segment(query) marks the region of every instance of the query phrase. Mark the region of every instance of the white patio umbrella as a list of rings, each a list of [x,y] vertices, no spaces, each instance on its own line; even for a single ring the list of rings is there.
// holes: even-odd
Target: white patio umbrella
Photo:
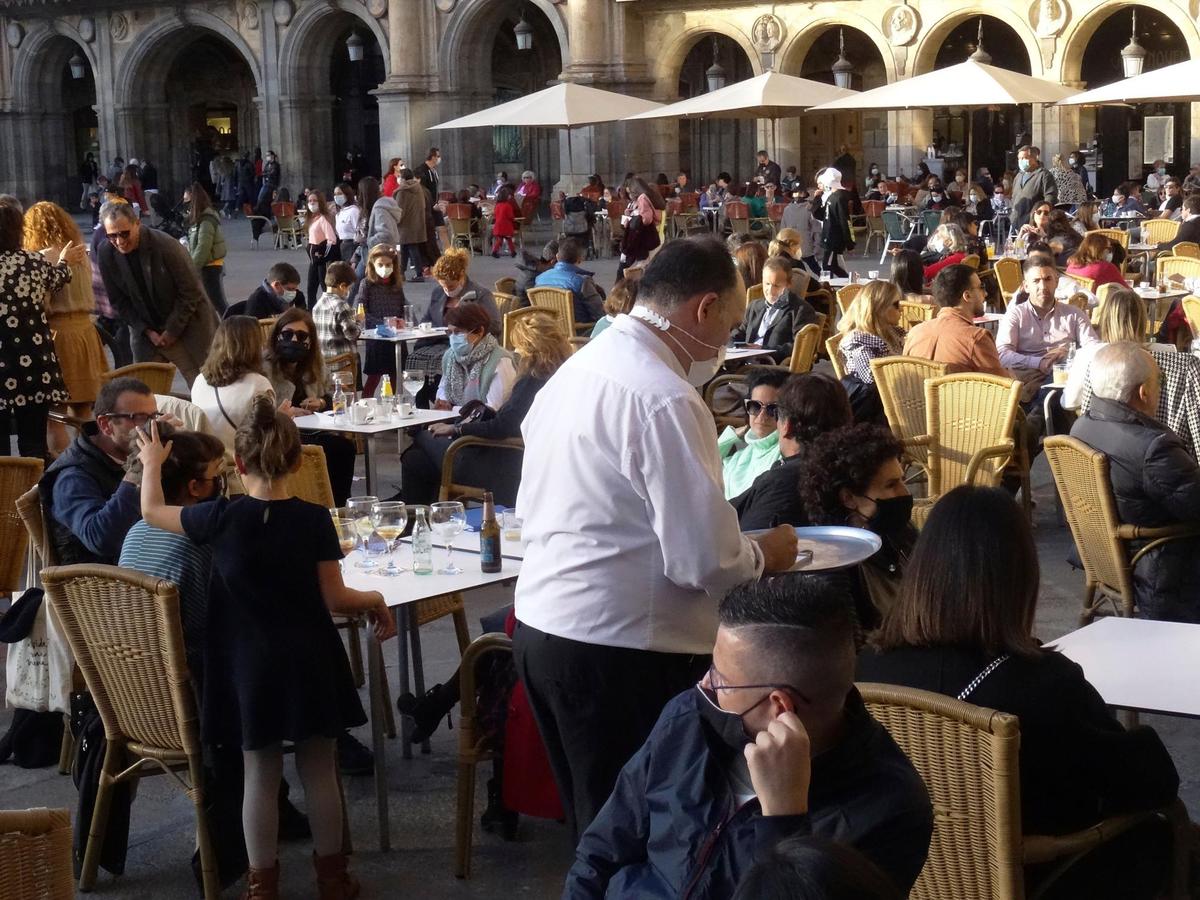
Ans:
[[[957,107],[972,109],[1028,103],[1056,103],[1071,95],[1072,89],[1057,83],[974,61],[968,61],[919,76],[908,78],[815,107],[813,111],[926,109],[941,107]],[[973,117],[968,117],[968,171],[973,171]]]
[[[1189,60],[1072,95],[1061,101],[1058,105],[1116,105],[1137,102],[1183,102],[1200,101],[1200,60]]]
[[[658,118],[691,119],[695,118],[744,119],[768,118],[772,120],[772,139],[777,153],[776,131],[777,119],[797,116],[814,106],[857,94],[853,91],[828,84],[771,71],[761,75],[691,98],[625,117],[626,122]]]
[[[428,130],[505,126],[567,128],[569,167],[573,174],[573,156],[570,133],[572,127],[622,120],[632,112],[639,113],[659,108],[663,104],[614,92],[601,90],[571,82],[561,82],[541,91],[465,116],[432,126]]]

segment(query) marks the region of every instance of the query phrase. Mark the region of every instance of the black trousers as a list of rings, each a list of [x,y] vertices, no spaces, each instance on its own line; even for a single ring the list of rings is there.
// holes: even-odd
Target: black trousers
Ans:
[[[326,456],[326,464],[336,505],[343,506],[351,493],[356,457],[356,448],[354,442],[338,434],[325,432],[301,434],[301,443],[321,446]]]
[[[223,286],[224,266],[205,266],[200,269],[201,281],[207,295],[217,314],[218,318],[223,318],[228,306]]]
[[[19,456],[47,461],[47,426],[49,405],[28,405],[22,406],[10,405],[8,409],[0,413],[0,456],[10,456],[9,434],[15,429]]]
[[[667,702],[680,692],[694,686],[704,674],[710,662],[709,655],[673,654],[589,644],[543,633],[518,621],[513,638],[515,662],[544,742],[574,840],[586,830],[611,793],[621,769],[645,741]]]

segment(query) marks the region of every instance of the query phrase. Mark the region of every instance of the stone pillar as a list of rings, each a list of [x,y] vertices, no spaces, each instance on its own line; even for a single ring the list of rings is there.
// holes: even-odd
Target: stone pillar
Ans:
[[[1060,152],[1065,154],[1090,142],[1091,134],[1085,133],[1083,108],[1076,106],[1060,106],[1053,104],[1033,104],[1032,135],[1033,143],[1041,149],[1043,162],[1048,165],[1053,155]],[[1064,86],[1080,91],[1085,90],[1086,82],[1063,82]]]
[[[918,163],[925,157],[926,148],[932,139],[932,110],[911,109],[891,112],[887,114],[887,124],[889,137],[886,174],[893,176],[903,173],[911,179],[916,171]]]
[[[442,146],[443,135],[424,130],[441,120],[445,104],[431,93],[436,85],[436,74],[431,74],[430,59],[439,43],[434,24],[426,10],[432,5],[422,0],[390,0],[388,7],[388,42],[389,76],[373,93],[377,100],[379,113],[381,162],[385,168],[389,158],[400,157],[412,168],[419,164],[430,146]],[[443,146],[443,157],[453,170],[463,154],[450,155]],[[441,176],[451,182],[452,171],[443,171]]]

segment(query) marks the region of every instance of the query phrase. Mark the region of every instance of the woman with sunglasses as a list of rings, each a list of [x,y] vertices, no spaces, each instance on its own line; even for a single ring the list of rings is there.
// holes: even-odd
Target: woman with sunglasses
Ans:
[[[786,369],[763,368],[753,371],[749,379],[749,393],[743,403],[748,419],[747,425],[736,428],[728,426],[718,439],[718,451],[721,456],[726,499],[736,497],[751,486],[757,476],[773,466],[780,457],[779,437],[777,424],[779,391],[790,374]]]
[[[315,323],[307,311],[292,307],[282,313],[276,321],[264,353],[265,371],[280,410],[296,418],[329,409],[331,402],[329,378],[318,343]],[[301,430],[301,443],[322,446],[336,504],[342,506],[351,493],[356,452],[353,442],[337,434],[326,432],[305,432]]]

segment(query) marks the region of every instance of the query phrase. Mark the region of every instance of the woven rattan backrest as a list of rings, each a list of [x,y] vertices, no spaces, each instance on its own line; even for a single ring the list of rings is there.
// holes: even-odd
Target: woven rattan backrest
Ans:
[[[1194,338],[1200,338],[1200,297],[1194,295],[1183,298],[1182,303],[1182,308],[1188,324],[1192,332]]]
[[[0,457],[0,545],[3,549],[3,555],[0,559],[0,593],[17,591],[21,584],[30,536],[17,505],[19,500],[33,489],[33,506],[38,504],[36,486],[43,470],[42,460],[22,457]],[[40,527],[40,507],[38,513],[38,523]]]
[[[0,895],[6,900],[70,900],[76,896],[72,861],[72,833],[69,810],[35,808],[26,810],[0,810]]]
[[[978,373],[961,373],[928,380],[925,384],[927,429],[933,439],[929,451],[930,496],[938,496],[966,482],[968,465],[974,453],[1011,439],[1020,396],[1020,383],[1014,379]],[[997,486],[1006,459],[986,460],[980,469],[977,483]]]
[[[572,291],[564,288],[548,287],[532,287],[527,290],[527,296],[532,306],[543,309],[548,309],[558,314],[565,324],[568,336],[574,334],[574,301]]]
[[[505,315],[509,312],[517,308],[517,302],[518,298],[513,294],[502,292],[494,292],[493,297],[502,322]]]
[[[49,534],[45,524],[44,513],[38,487],[36,484],[17,499],[15,504],[17,512],[23,523],[29,538],[43,566],[58,565],[53,546],[49,543]]]
[[[978,254],[967,254],[962,259],[961,264],[969,266],[973,269],[978,270],[980,265],[980,258]]]
[[[1132,577],[1125,550],[1117,535],[1119,518],[1109,476],[1109,462],[1107,456],[1072,437],[1060,435],[1046,438],[1043,446],[1062,502],[1062,508],[1076,544],[1088,581],[1102,585],[1125,598],[1133,598]]]
[[[1107,282],[1096,289],[1096,294],[1098,301],[1096,309],[1098,310],[1102,308],[1110,292],[1121,287],[1120,283],[1114,282]]]
[[[934,830],[926,863],[909,897],[913,900],[1016,900],[1024,897],[1022,859],[1019,766],[1019,723],[1015,716],[976,706],[943,695],[900,686],[861,683],[857,686],[871,715],[882,723],[919,772],[930,794],[934,815]]]
[[[844,286],[836,292],[836,298],[838,307],[843,315],[847,313],[854,300],[863,289],[865,285],[861,283],[852,283]]]
[[[88,564],[47,568],[41,573],[48,601],[56,614],[102,719],[108,741],[132,741],[153,749],[197,754],[200,748],[194,695],[185,658],[177,588],[169,581],[112,566]]]
[[[142,362],[129,365],[111,371],[99,373],[99,381],[103,384],[119,377],[133,377],[143,382],[155,394],[170,394],[177,369],[175,365],[170,363],[150,362]]]
[[[1187,278],[1193,278],[1200,277],[1200,259],[1178,256],[1163,256],[1156,263],[1157,278],[1161,279],[1177,275]]]
[[[1141,223],[1142,243],[1157,244],[1174,240],[1178,233],[1180,225],[1179,220],[1163,219],[1151,219]]]
[[[845,335],[840,332],[836,332],[829,338],[825,342],[826,351],[837,378],[840,380],[846,375],[845,360],[840,350],[840,345]]]
[[[303,445],[300,468],[287,477],[287,488],[295,497],[328,508],[336,506],[329,477],[323,448],[317,445]]]
[[[888,423],[896,437],[903,441],[925,434],[926,421],[924,383],[927,379],[946,375],[947,364],[915,357],[901,356],[889,356],[870,360],[870,365]],[[909,453],[922,466],[926,465],[927,453],[924,447],[912,447]]]
[[[815,361],[822,335],[822,325],[811,323],[802,327],[795,335],[793,350],[790,360],[790,368],[793,373],[806,373],[811,371]]]
[[[1002,257],[994,260],[993,267],[999,288],[1006,299],[1011,297],[1013,293],[1021,287],[1023,277],[1019,260],[1009,257]]]
[[[908,330],[920,323],[932,320],[936,315],[939,308],[935,305],[916,301],[900,300],[901,322],[904,329]]]
[[[1106,228],[1102,229],[1098,229],[1088,232],[1090,234],[1099,234],[1121,245],[1121,247],[1127,250],[1129,245],[1129,232],[1123,229],[1113,228]]]
[[[507,294],[515,294],[516,280],[512,276],[508,276],[498,279],[494,283],[494,291]]]
[[[1179,257],[1186,257],[1200,259],[1200,243],[1192,242],[1180,242],[1173,247],[1173,255]]]
[[[761,282],[747,286],[746,296],[747,306],[758,300],[763,298],[763,287]]]

